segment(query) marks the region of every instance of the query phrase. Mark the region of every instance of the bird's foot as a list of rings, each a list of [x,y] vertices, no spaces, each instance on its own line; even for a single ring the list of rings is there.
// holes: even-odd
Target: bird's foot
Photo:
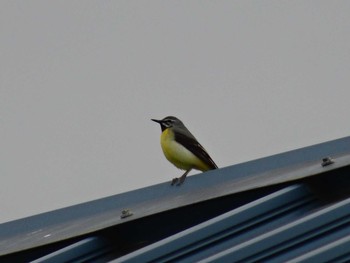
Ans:
[[[175,185],[178,186],[182,185],[185,180],[180,177],[181,178],[176,178],[172,179],[171,186]]]
[[[179,180],[179,178],[173,178],[171,184],[171,186],[175,185]]]

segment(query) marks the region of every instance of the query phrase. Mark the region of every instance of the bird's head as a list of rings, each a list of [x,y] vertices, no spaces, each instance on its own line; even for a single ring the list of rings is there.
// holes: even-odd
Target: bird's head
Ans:
[[[162,119],[163,120],[151,119],[151,120],[160,124],[162,131],[166,130],[166,129],[174,127],[178,127],[183,126],[183,123],[177,118],[173,116],[169,116]]]

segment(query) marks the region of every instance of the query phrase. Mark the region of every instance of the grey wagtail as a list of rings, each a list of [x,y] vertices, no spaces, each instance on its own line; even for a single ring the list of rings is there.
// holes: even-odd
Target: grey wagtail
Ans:
[[[217,166],[203,147],[179,119],[172,116],[168,116],[161,120],[150,119],[160,124],[162,132],[160,142],[164,154],[167,159],[178,168],[187,171],[179,178],[173,178],[171,185],[175,184],[180,185],[184,182],[188,173],[193,169],[202,171],[206,171],[219,168]]]

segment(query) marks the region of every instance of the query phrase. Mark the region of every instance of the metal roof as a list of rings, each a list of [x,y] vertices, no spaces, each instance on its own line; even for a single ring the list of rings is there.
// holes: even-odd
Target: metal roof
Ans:
[[[269,230],[296,219],[301,210],[305,213],[311,209],[313,198],[304,187],[299,187],[291,186],[272,194],[247,204],[186,230],[116,260],[113,262],[130,262],[151,261],[164,262],[181,259],[184,262],[195,262],[211,254],[208,250],[214,251],[212,253],[230,248],[252,238]],[[233,236],[236,238],[235,242],[231,241]]]
[[[167,262],[171,261],[192,262],[233,262],[256,262],[284,262],[297,259],[312,260],[319,257],[319,252],[331,260],[337,259],[350,260],[350,254],[349,245],[346,250],[330,244],[340,243],[344,246],[349,244],[350,232],[350,198],[316,211],[317,203],[314,197],[304,185],[297,185],[288,187],[198,225],[115,260],[112,262]],[[337,248],[336,254],[331,250]],[[308,261],[310,262],[324,262],[322,261]]]
[[[257,205],[256,212],[264,212],[270,202],[282,203],[286,201],[285,196],[290,196],[291,200],[298,194],[302,200],[313,200],[279,215],[271,212],[271,226],[265,222],[260,222],[265,228],[265,234],[269,227],[277,228],[301,220],[301,216],[315,211],[323,206],[350,196],[349,181],[347,175],[350,164],[350,136],[340,139],[283,153],[189,177],[181,187],[171,187],[168,182],[93,201],[6,223],[0,225],[0,256],[10,260],[27,258],[31,259],[40,258],[38,262],[63,262],[51,260],[65,255],[73,257],[90,258],[105,256],[109,259],[114,259],[129,253],[130,260],[144,249],[160,245],[157,241],[176,237],[177,233],[199,227],[200,223],[209,224],[210,220],[219,220],[220,226],[224,221],[217,219],[232,212],[235,220],[244,218],[243,214],[261,218],[261,215],[237,212],[250,206]],[[238,240],[233,234],[232,238],[226,237],[227,242],[207,243],[216,253],[210,253],[205,249],[195,252],[196,256],[203,254],[215,261],[217,257],[232,256],[232,249],[238,249],[234,242]],[[326,248],[319,253],[336,249],[349,243],[345,237],[325,244]],[[241,229],[247,237],[248,243],[262,235],[249,235],[250,231]],[[240,253],[251,251],[252,245],[245,248],[239,248]],[[323,158],[331,156],[335,162],[323,162]],[[203,232],[207,232],[210,228],[204,228]],[[314,257],[310,253],[307,257]],[[158,250],[154,247],[153,253]],[[286,236],[290,232],[284,232]]]

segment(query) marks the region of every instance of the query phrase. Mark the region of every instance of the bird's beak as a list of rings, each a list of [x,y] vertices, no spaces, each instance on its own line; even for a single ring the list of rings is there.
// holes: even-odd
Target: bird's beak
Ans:
[[[151,120],[160,124],[161,124],[161,120],[151,119]]]

